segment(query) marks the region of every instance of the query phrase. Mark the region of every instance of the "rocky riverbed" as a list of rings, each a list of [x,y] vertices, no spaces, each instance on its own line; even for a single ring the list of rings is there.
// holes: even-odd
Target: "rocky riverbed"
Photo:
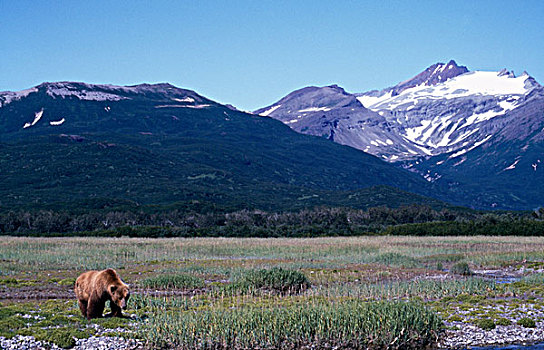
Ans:
[[[439,348],[452,349],[460,349],[478,346],[485,346],[511,344],[532,344],[544,341],[544,300],[540,299],[521,300],[513,297],[491,301],[482,300],[483,304],[477,303],[471,307],[467,307],[467,303],[461,303],[448,311],[451,316],[445,320],[446,332],[439,344]]]

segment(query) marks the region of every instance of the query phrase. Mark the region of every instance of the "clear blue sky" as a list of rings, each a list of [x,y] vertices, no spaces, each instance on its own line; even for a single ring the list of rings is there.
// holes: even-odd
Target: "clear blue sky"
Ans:
[[[295,89],[310,85],[327,85],[336,83],[354,93],[393,85],[414,75],[433,63],[453,59],[472,70],[498,70],[505,67],[519,74],[525,69],[540,82],[544,84],[544,1],[406,1],[301,1],[234,0],[226,1],[84,1],[0,0],[0,90],[20,90],[47,81],[68,80],[125,85],[146,82],[169,82],[177,86],[195,90],[203,95],[223,103],[230,103],[241,109],[251,110],[268,105]]]

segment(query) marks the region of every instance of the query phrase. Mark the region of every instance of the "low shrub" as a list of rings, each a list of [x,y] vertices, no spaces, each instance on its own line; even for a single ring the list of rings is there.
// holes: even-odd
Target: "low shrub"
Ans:
[[[536,326],[535,320],[525,317],[517,321],[517,324],[522,326],[526,328],[535,328]]]
[[[0,333],[8,333],[25,327],[25,321],[19,316],[13,315],[15,316],[11,316],[1,319],[0,322]]]
[[[69,286],[73,286],[75,284],[76,278],[67,278],[59,281],[58,282],[59,285]]]
[[[50,317],[40,321],[35,325],[42,327],[51,327],[61,325],[71,324],[77,323],[78,319],[79,318],[66,317],[68,316],[60,315],[57,315]]]
[[[464,318],[461,316],[457,314],[450,316],[448,320],[448,321],[453,322],[459,322],[463,321]]]
[[[80,330],[67,327],[59,328],[48,330],[45,335],[37,336],[36,339],[44,341],[55,344],[62,348],[73,348],[76,344],[76,339],[88,338],[89,334],[85,332]]]

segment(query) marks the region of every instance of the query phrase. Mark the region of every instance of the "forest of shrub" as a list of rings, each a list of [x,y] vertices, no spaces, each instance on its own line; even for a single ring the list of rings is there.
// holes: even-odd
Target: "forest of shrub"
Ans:
[[[189,213],[185,211],[176,210],[154,211],[97,211],[82,213],[71,213],[67,211],[40,210],[36,211],[8,211],[0,213],[0,234],[31,236],[69,236],[190,237],[218,236],[231,237],[292,237],[347,236],[376,234],[403,235],[544,235],[544,209],[533,212],[482,212],[458,208],[434,209],[425,205],[411,205],[397,208],[377,207],[364,209],[318,207],[291,212],[268,212],[256,210],[243,210],[232,212]]]

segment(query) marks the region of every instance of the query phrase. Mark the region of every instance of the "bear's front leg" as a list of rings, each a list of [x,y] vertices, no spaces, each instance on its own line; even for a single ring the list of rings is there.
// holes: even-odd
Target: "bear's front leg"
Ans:
[[[111,315],[114,317],[122,317],[122,309],[116,304],[112,301],[110,303],[111,311]]]

